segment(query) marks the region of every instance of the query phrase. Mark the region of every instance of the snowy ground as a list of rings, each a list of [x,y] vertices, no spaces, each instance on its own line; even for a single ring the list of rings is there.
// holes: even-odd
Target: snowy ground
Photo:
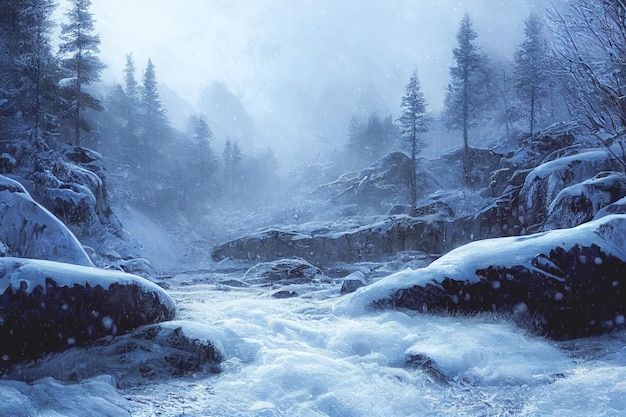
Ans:
[[[333,313],[333,306],[339,296],[339,285],[327,284],[301,287],[299,298],[272,299],[266,289],[236,288],[214,283],[223,276],[199,272],[178,275],[169,280],[173,284],[169,291],[179,305],[179,318],[213,326],[227,358],[219,375],[197,375],[153,381],[142,379],[115,380],[111,377],[103,376],[76,384],[62,383],[48,377],[30,384],[0,380],[0,415],[49,416],[290,416],[317,417],[326,416],[523,415],[625,415],[626,408],[626,334],[620,333],[602,337],[558,343],[525,334],[514,325],[494,316],[462,317],[443,317],[387,311],[372,312],[361,316],[343,316]],[[405,364],[411,355],[417,359],[412,367]]]

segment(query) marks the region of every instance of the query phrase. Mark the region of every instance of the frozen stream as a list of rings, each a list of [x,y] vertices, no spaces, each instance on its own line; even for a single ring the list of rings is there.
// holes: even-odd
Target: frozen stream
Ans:
[[[528,335],[511,323],[490,315],[471,317],[445,317],[389,311],[377,311],[355,316],[341,315],[332,309],[339,299],[339,286],[330,284],[294,287],[301,297],[274,300],[265,289],[228,287],[214,283],[217,276],[210,274],[184,274],[172,278],[170,292],[179,306],[179,318],[208,326],[226,357],[221,374],[201,374],[152,380],[134,376],[116,380],[106,375],[73,384],[45,378],[28,384],[14,381],[0,381],[0,416],[170,416],[271,417],[434,416],[443,415],[489,416],[508,415],[537,416],[626,415],[626,334],[620,333],[602,337],[559,343]]]

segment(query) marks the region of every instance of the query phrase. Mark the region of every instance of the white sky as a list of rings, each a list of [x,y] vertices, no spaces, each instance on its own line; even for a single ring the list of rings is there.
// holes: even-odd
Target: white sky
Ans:
[[[523,33],[523,23],[530,10],[529,2],[537,0],[216,0],[93,0],[92,8],[101,40],[101,58],[109,66],[102,75],[105,81],[121,81],[126,53],[133,52],[139,79],[149,57],[155,63],[158,80],[196,106],[202,86],[220,80],[237,95],[252,114],[262,118],[269,113],[303,117],[315,124],[342,105],[347,116],[354,111],[361,91],[373,87],[378,90],[393,112],[397,110],[406,82],[416,65],[425,96],[433,109],[440,109],[448,79],[456,33],[462,15],[467,11],[474,21],[484,52],[500,53],[510,58]]]

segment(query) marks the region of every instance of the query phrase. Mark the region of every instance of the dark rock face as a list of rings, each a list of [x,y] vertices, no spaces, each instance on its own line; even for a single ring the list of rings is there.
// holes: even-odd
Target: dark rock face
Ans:
[[[576,228],[522,237],[516,241],[496,239],[490,242],[490,252],[474,264],[471,253],[479,257],[484,250],[481,242],[460,248],[423,270],[423,274],[431,278],[416,285],[400,289],[389,297],[374,302],[378,307],[392,306],[425,312],[458,312],[469,313],[494,311],[512,315],[537,332],[556,339],[567,339],[599,334],[626,326],[626,255],[624,251],[626,216],[614,215],[589,224],[584,229]],[[443,269],[436,269],[441,265],[449,265]]]
[[[159,287],[139,277],[114,271],[106,271],[88,267],[80,267],[46,261],[36,261],[13,258],[0,258],[0,363],[0,368],[30,359],[36,359],[47,353],[61,351],[71,347],[84,345],[102,337],[125,334],[140,326],[173,319],[175,315],[174,301]]]

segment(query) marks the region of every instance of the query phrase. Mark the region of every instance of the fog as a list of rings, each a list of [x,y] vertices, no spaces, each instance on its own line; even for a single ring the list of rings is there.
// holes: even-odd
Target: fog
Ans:
[[[523,22],[534,6],[532,1],[450,0],[419,1],[407,0],[377,1],[291,0],[235,1],[211,0],[186,0],[181,3],[162,0],[108,0],[94,1],[92,8],[101,42],[101,58],[109,66],[102,75],[106,83],[120,82],[127,52],[133,54],[139,75],[150,57],[155,64],[159,82],[186,101],[188,105],[172,99],[170,94],[163,97],[170,120],[181,129],[191,111],[207,114],[218,141],[227,136],[236,136],[248,146],[261,150],[271,146],[281,159],[295,155],[312,154],[344,143],[350,115],[375,111],[398,117],[401,94],[413,69],[418,68],[423,91],[432,111],[441,109],[460,18],[466,12],[470,13],[479,36],[477,43],[493,58],[510,59],[522,36]],[[211,115],[220,104],[215,96],[206,97],[206,87],[216,82],[222,83],[240,101],[254,127],[243,135],[236,132],[243,116],[234,110]],[[540,9],[548,6],[542,2],[536,2]]]

